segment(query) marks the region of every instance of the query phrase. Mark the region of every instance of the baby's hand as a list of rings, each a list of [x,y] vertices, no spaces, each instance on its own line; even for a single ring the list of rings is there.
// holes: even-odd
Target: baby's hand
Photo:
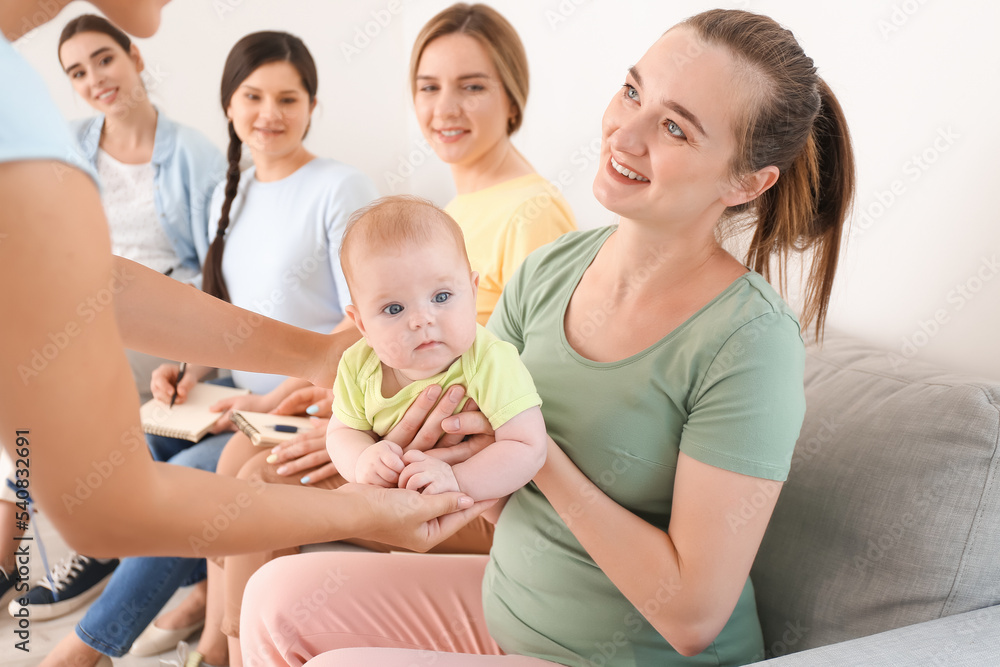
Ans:
[[[409,450],[403,454],[402,461],[407,464],[399,476],[398,487],[421,492],[425,494],[437,494],[454,491],[461,491],[451,466],[437,458],[417,450]]]
[[[367,447],[359,457],[356,465],[355,476],[357,482],[371,484],[389,488],[396,487],[401,473],[405,467],[402,459],[403,449],[398,445],[390,441],[382,440]]]

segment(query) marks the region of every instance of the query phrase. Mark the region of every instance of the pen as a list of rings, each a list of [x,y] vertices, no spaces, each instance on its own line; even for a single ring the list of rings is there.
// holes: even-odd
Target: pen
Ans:
[[[273,430],[280,432],[297,433],[298,427],[291,425],[278,424],[273,426]]]
[[[178,389],[179,384],[183,378],[186,370],[186,362],[181,362],[178,376],[176,381],[172,398],[171,397],[170,408],[172,408],[177,398],[178,392],[177,387]]]

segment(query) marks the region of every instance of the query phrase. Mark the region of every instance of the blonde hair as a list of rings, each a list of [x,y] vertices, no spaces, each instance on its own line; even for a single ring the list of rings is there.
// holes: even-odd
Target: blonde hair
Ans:
[[[497,70],[508,98],[515,107],[515,115],[508,121],[507,132],[508,136],[514,133],[521,125],[529,91],[529,72],[526,54],[522,43],[516,31],[508,21],[494,9],[484,4],[457,3],[437,14],[423,27],[414,44],[410,62],[411,95],[415,97],[417,90],[417,76],[420,59],[427,46],[436,39],[451,34],[464,34],[476,39],[484,48]]]
[[[353,270],[359,260],[367,253],[385,250],[400,250],[408,246],[421,245],[442,238],[451,240],[471,273],[462,230],[452,217],[428,200],[408,195],[398,195],[381,198],[358,210],[352,215],[346,227],[339,251],[340,262],[349,288],[353,294]]]

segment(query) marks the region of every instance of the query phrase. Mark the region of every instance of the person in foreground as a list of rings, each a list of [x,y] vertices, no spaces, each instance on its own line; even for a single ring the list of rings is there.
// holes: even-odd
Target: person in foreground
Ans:
[[[132,555],[214,555],[358,536],[425,549],[457,530],[486,506],[458,493],[424,496],[411,491],[352,485],[332,494],[306,488],[270,486],[258,489],[247,482],[151,461],[139,422],[138,404],[124,347],[190,362],[302,377],[324,386],[332,385],[332,368],[354,337],[322,335],[260,317],[183,285],[136,263],[111,256],[108,230],[92,168],[78,160],[72,136],[36,73],[8,43],[34,27],[38,16],[51,17],[68,2],[54,0],[40,13],[36,0],[13,0],[0,9],[0,67],[6,84],[0,114],[4,130],[0,151],[0,276],[5,285],[0,305],[8,324],[0,351],[1,425],[3,446],[15,457],[30,460],[30,494],[73,549],[98,557]],[[147,38],[158,28],[162,1],[95,0],[94,5],[130,34]],[[210,541],[193,541],[229,504],[242,502],[240,515]],[[225,341],[249,316],[257,325],[238,347]],[[313,510],[293,525],[286,520],[306,504]],[[87,482],[90,471],[111,469],[98,483]],[[50,344],[57,352],[42,358],[39,350]]]
[[[59,36],[58,61],[77,94],[100,115],[72,122],[71,129],[80,144],[81,156],[95,169],[102,186],[102,201],[110,232],[112,253],[127,258],[191,285],[200,283],[200,267],[208,247],[207,226],[208,206],[213,188],[225,175],[225,162],[220,152],[198,131],[175,122],[153,105],[140,76],[146,66],[139,50],[126,34],[102,17],[86,13],[67,22]],[[43,620],[71,613],[98,594],[117,565],[118,559],[96,559],[71,551],[34,584],[26,596],[32,619]],[[152,398],[149,389],[152,370],[166,360],[126,350],[136,386],[143,401]],[[155,450],[151,450],[156,460],[168,460]],[[10,612],[20,612],[22,605],[13,605]]]
[[[351,212],[378,196],[368,177],[347,164],[313,155],[302,145],[318,95],[318,72],[309,50],[300,39],[286,32],[266,31],[247,34],[231,49],[223,69],[220,91],[231,137],[229,178],[217,186],[211,207],[215,232],[205,265],[205,291],[254,312],[267,302],[273,318],[315,331],[328,332],[343,320],[343,304],[350,300],[338,257],[340,241]],[[195,584],[195,593],[205,600],[207,588],[205,559],[142,557],[125,559],[75,629],[58,645],[59,657],[83,667],[100,659],[102,654],[118,657],[129,651],[137,655],[153,655],[178,646],[178,634],[147,625],[180,586]],[[146,435],[155,459],[214,472],[234,425],[225,415],[219,421],[231,430],[207,436],[196,444],[182,439]],[[177,365],[165,364],[154,373],[153,394],[168,404],[176,385],[179,405],[207,368],[189,367],[179,385]],[[265,395],[285,378],[237,371],[227,383]],[[292,288],[286,285],[289,266],[300,266],[307,260],[316,262],[318,270],[304,273]],[[253,166],[241,175],[239,165],[243,145],[253,157]],[[188,635],[196,633],[198,623],[188,623]],[[126,619],[119,614],[123,606],[131,611]],[[273,297],[283,285],[282,299]],[[248,405],[236,403],[235,408],[247,410]]]
[[[807,247],[813,252],[803,322],[822,332],[845,219],[854,190],[853,158],[846,123],[838,102],[790,33],[765,16],[714,9],[669,29],[630,70],[603,116],[601,161],[593,191],[603,205],[620,216],[618,225],[567,235],[531,255],[506,287],[487,328],[517,347],[537,386],[550,439],[547,460],[532,483],[510,496],[500,514],[491,555],[456,558],[402,554],[311,554],[279,559],[259,570],[247,587],[240,635],[246,665],[406,665],[432,661],[437,665],[739,665],[763,657],[763,642],[749,572],[791,460],[804,412],[804,348],[799,321],[765,278],[788,253]],[[744,262],[723,251],[716,233],[735,215],[749,220],[754,234]],[[442,421],[448,432],[481,433],[490,429],[483,417],[472,411]],[[326,572],[337,572],[342,583],[317,609],[311,596]],[[751,517],[738,511],[751,497],[757,510]]]
[[[346,313],[365,337],[346,351],[338,367],[327,444],[333,464],[348,481],[412,489],[427,493],[462,491],[477,500],[505,497],[528,483],[545,461],[546,433],[535,388],[515,349],[476,323],[477,273],[471,270],[461,230],[452,218],[431,203],[411,197],[386,197],[357,212],[346,230],[340,256],[352,298]],[[461,382],[496,431],[496,442],[480,452],[455,458],[456,448],[406,451],[386,437],[418,395],[431,383],[444,387]]]

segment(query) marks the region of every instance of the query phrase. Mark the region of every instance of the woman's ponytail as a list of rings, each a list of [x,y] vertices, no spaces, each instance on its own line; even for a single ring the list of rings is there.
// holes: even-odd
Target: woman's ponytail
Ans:
[[[203,291],[228,302],[230,298],[222,271],[222,259],[225,246],[225,237],[230,221],[230,211],[237,192],[240,178],[240,163],[242,151],[242,143],[236,132],[231,120],[228,125],[230,139],[228,151],[228,159],[229,163],[225,191],[225,197],[215,236],[211,243],[205,259],[203,270]]]
[[[817,152],[817,168],[814,213],[808,234],[812,251],[812,268],[805,295],[804,325],[814,321],[816,338],[821,339],[834,278],[838,263],[843,233],[854,197],[855,185],[855,162],[846,118],[838,101],[830,88],[823,80],[819,78],[818,85],[821,100],[820,111],[813,125],[812,140]]]
[[[735,178],[775,165],[780,173],[774,185],[752,201],[726,211],[732,218],[747,215],[754,228],[745,263],[769,280],[775,272],[779,288],[786,293],[788,260],[790,254],[810,251],[811,261],[803,292],[802,329],[815,325],[815,338],[821,339],[840,251],[843,229],[854,197],[855,167],[850,137],[843,110],[829,87],[817,74],[812,59],[805,55],[792,34],[768,17],[738,10],[710,10],[685,21],[707,42],[728,48],[754,75],[754,97],[736,131],[737,147],[731,170]]]

